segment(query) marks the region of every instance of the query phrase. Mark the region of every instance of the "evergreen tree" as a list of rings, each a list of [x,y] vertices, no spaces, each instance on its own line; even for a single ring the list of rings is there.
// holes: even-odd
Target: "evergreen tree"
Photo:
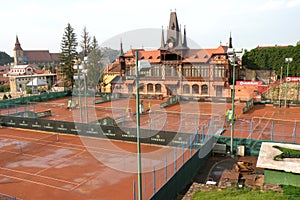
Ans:
[[[80,46],[82,50],[82,58],[87,57],[91,50],[91,38],[89,34],[89,31],[88,33],[86,27],[84,27],[81,37],[82,37],[82,42],[81,40]]]
[[[65,77],[65,81],[64,86],[73,88],[74,82],[74,77],[73,79],[74,72],[73,68],[74,62],[73,64],[74,59],[78,56],[76,49],[78,45],[76,35],[74,32],[74,30],[70,24],[68,23],[67,27],[65,29],[64,34],[62,38],[61,45],[61,52],[60,59],[63,64],[62,68],[63,76]]]
[[[101,59],[102,57],[101,52],[99,47],[98,42],[95,36],[94,35],[91,45],[90,52],[88,56],[88,68],[87,79],[87,83],[89,87],[94,88],[100,83],[102,82],[102,78]]]

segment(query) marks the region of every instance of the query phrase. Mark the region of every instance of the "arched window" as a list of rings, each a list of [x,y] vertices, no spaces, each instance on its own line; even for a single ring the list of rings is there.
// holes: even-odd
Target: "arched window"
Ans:
[[[190,86],[188,84],[184,84],[183,87],[183,93],[185,94],[189,94],[190,92]]]
[[[208,94],[208,87],[205,83],[205,85],[202,85],[201,88],[201,94]]]
[[[147,83],[147,91],[148,93],[152,93],[153,91],[153,84],[149,83],[148,85]]]
[[[199,94],[199,85],[195,84],[193,85],[192,86],[192,94]]]
[[[155,92],[157,93],[161,93],[161,84],[156,84],[155,87]]]

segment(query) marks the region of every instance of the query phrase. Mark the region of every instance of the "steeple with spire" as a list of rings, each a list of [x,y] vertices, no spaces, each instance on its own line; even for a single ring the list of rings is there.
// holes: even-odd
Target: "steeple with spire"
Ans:
[[[230,34],[229,41],[228,48],[233,48],[232,42],[231,31]]]
[[[19,41],[18,36],[16,36],[16,40],[14,50],[13,48],[14,60],[14,65],[19,65],[24,64],[24,57],[23,59],[24,55],[23,50],[21,47],[21,45]]]
[[[162,32],[161,39],[161,43],[160,50],[166,50],[165,46],[166,46],[164,38],[164,34],[163,25],[162,28]]]
[[[124,55],[122,40],[120,42],[120,47],[119,62],[121,67],[120,68],[121,72],[120,70],[120,76],[121,76],[125,75],[126,69],[126,65]]]
[[[172,12],[171,10],[170,17],[169,25],[167,33],[167,39],[166,41],[169,48],[173,48],[177,46],[178,45],[179,35],[179,27],[178,23],[177,16],[176,12]]]
[[[188,48],[187,44],[186,31],[186,26],[184,26],[184,34],[183,43],[183,47]]]

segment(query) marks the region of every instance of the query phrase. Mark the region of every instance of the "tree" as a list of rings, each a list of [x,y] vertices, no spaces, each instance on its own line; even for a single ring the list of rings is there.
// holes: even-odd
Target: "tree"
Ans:
[[[101,84],[102,80],[102,75],[101,62],[100,62],[102,57],[101,52],[99,47],[98,42],[95,36],[94,35],[91,45],[90,52],[88,56],[88,65],[87,82],[88,86],[94,88],[98,85],[99,81]]]
[[[64,34],[62,38],[61,45],[61,50],[60,59],[63,64],[61,67],[62,68],[63,76],[65,76],[65,81],[64,85],[67,87],[71,87],[73,90],[74,81],[73,74],[74,76],[73,64],[74,66],[73,60],[77,57],[78,53],[77,53],[76,49],[78,45],[76,35],[74,32],[74,30],[70,24],[68,23],[67,27],[65,29]]]
[[[82,50],[81,55],[82,53],[82,58],[87,57],[91,50],[91,38],[89,34],[89,31],[88,33],[86,27],[84,27],[81,37],[82,37],[82,42],[81,40],[80,46]]]
[[[281,67],[283,67],[283,77],[287,77],[287,63],[285,62],[285,58],[293,58],[293,60],[289,65],[289,72],[288,76],[299,76],[300,74],[300,57],[299,59],[300,51],[300,45],[296,45],[298,46],[285,46],[263,47],[259,47],[246,52],[244,54],[242,58],[243,65],[250,69],[260,70],[265,69],[271,70],[271,69],[275,70],[277,75],[279,76],[280,75]]]

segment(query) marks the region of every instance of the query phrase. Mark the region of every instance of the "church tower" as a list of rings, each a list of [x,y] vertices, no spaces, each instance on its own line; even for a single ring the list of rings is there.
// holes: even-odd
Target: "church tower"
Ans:
[[[231,31],[230,34],[229,41],[228,48],[233,48],[232,41]]]
[[[171,49],[175,48],[178,44],[179,40],[179,27],[178,23],[177,16],[176,12],[172,12],[170,13],[170,17],[169,26],[167,32],[167,36],[166,43],[168,48]]]
[[[20,65],[24,64],[23,53],[23,49],[21,47],[20,43],[18,39],[18,36],[16,36],[16,40],[14,50],[13,48],[14,60],[14,65],[17,66],[15,65]]]

